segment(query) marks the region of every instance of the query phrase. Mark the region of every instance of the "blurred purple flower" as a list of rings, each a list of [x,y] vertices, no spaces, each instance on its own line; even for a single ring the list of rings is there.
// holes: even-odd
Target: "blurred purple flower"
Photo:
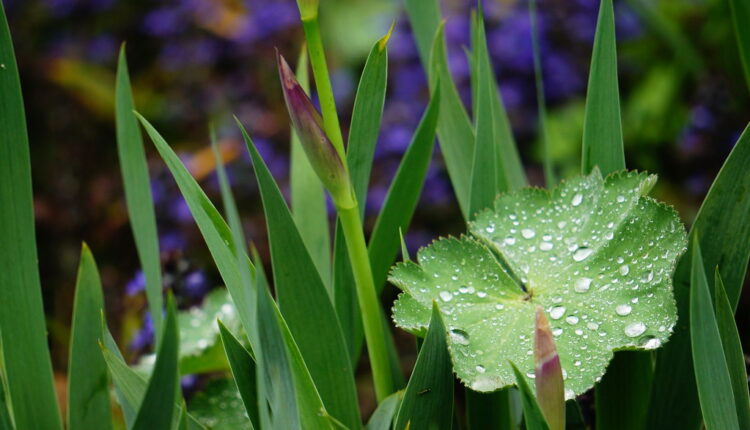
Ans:
[[[154,328],[152,319],[149,312],[144,312],[143,325],[135,334],[129,345],[130,349],[136,351],[142,351],[152,344],[154,337]]]
[[[128,296],[133,296],[140,293],[140,292],[144,291],[146,284],[146,280],[144,272],[140,269],[136,271],[136,272],[133,278],[129,280],[125,287],[125,291]]]
[[[201,270],[195,270],[188,273],[183,280],[183,289],[184,293],[193,298],[201,298],[206,295],[209,289],[209,284],[205,273]]]

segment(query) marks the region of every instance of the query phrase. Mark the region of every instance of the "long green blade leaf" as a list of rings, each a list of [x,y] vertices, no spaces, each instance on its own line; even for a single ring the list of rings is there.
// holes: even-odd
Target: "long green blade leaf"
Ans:
[[[481,210],[492,206],[495,198],[500,190],[506,191],[509,186],[500,164],[500,155],[496,149],[497,138],[494,120],[495,116],[491,94],[495,91],[492,69],[485,66],[489,61],[486,44],[481,44],[475,48],[474,56],[474,69],[478,81],[475,106],[475,139],[470,188],[469,217],[472,221],[475,214]],[[478,33],[477,40],[484,40],[484,23],[480,21],[475,24]],[[478,15],[478,19],[481,20],[481,10]]]
[[[138,117],[173,176],[208,247],[214,261],[237,308],[240,319],[247,333],[251,333],[256,323],[255,308],[255,293],[250,284],[243,282],[235,250],[235,238],[224,220],[179,158],[155,128],[144,118],[137,114]],[[254,270],[248,261],[246,267]]]
[[[13,426],[8,407],[5,391],[5,385],[3,376],[0,371],[0,430],[13,430]],[[389,423],[390,426],[390,420]]]
[[[435,35],[430,60],[430,67],[428,71],[430,86],[433,90],[440,84],[441,103],[438,124],[438,132],[439,142],[450,178],[459,204],[466,219],[470,218],[470,210],[471,176],[474,153],[475,139],[473,130],[467,114],[459,96],[455,83],[452,79],[448,65],[444,33],[444,25],[440,25]]]
[[[516,364],[511,363],[521,395],[525,425],[527,430],[548,430],[549,428],[540,409],[535,397],[530,387],[527,382],[525,377],[515,365]]]
[[[653,356],[647,352],[635,351],[617,351],[613,359],[607,368],[607,372],[596,387],[596,428],[605,430],[643,428],[646,417],[651,383],[653,376]]]
[[[700,244],[705,270],[710,271],[719,265],[731,308],[736,309],[750,256],[750,200],[748,193],[750,186],[750,139],[750,130],[746,128],[722,167],[699,211],[691,230],[700,231]],[[694,378],[684,376],[693,374],[693,366],[690,348],[689,323],[690,259],[683,256],[677,266],[674,278],[674,291],[678,309],[678,321],[670,340],[658,353],[649,409],[648,428],[654,430],[666,428],[695,429],[700,426],[700,413],[695,382]]]
[[[15,425],[20,429],[61,429],[62,425],[54,389],[52,371],[46,337],[45,321],[37,263],[29,147],[21,88],[11,37],[4,10],[0,3],[0,94],[0,237],[5,245],[0,248],[0,321],[3,350],[3,359]]]
[[[129,218],[139,258],[146,280],[146,294],[157,340],[157,344],[160,339],[162,318],[162,288],[161,267],[155,213],[150,184],[148,168],[143,141],[137,120],[133,114],[134,105],[124,45],[120,49],[115,91],[115,109],[117,145]]]
[[[381,291],[384,286],[388,270],[397,254],[399,249],[399,231],[407,230],[420,196],[433,151],[438,115],[440,94],[438,89],[433,96],[418,126],[407,151],[404,155],[386,196],[383,207],[376,221],[369,243],[368,250],[376,288]]]
[[[617,64],[614,14],[612,0],[601,0],[590,70],[584,124],[582,163],[582,172],[587,175],[597,164],[604,175],[622,169],[625,163],[621,125]]]
[[[539,140],[542,146],[543,160],[543,166],[547,188],[552,188],[557,183],[550,153],[548,133],[547,114],[540,47],[539,44],[539,32],[537,22],[537,4],[536,0],[529,0],[529,14],[530,18],[534,68],[538,121],[537,127]]]
[[[750,27],[747,26],[750,21],[750,5],[747,1],[739,0],[730,0],[731,12],[734,28],[739,50],[740,57],[743,68],[746,81],[750,88]]]
[[[350,428],[358,428],[360,424],[352,367],[340,325],[331,301],[299,234],[281,193],[268,169],[244,128],[240,126],[252,159],[266,215],[275,287],[281,310],[326,407],[331,414]]]
[[[176,319],[176,312],[174,303],[171,299],[167,307],[167,313],[161,343],[159,347],[153,371],[133,425],[132,430],[167,429],[173,425],[173,413],[179,390],[178,365],[179,335]]]
[[[331,268],[330,241],[328,216],[323,185],[311,165],[303,150],[298,136],[292,126],[291,133],[290,179],[291,205],[296,225],[326,287],[331,289]],[[303,49],[300,55],[296,71],[296,75],[301,86],[305,91],[309,91],[309,75],[307,65],[307,50]]]
[[[415,38],[420,58],[425,70],[429,69],[430,61],[430,53],[432,48],[435,35],[441,20],[440,4],[439,0],[405,0],[404,5],[406,9],[411,27]]]
[[[465,391],[466,397],[466,408],[467,428],[470,430],[479,430],[487,428],[491,428],[497,430],[508,430],[516,428],[511,410],[510,393],[509,387],[492,393],[482,393],[471,390],[467,388]]]
[[[97,343],[103,338],[101,319],[103,309],[103,298],[101,282],[95,260],[88,246],[83,243],[75,293],[68,371],[68,389],[67,428],[71,429],[92,430],[112,428],[112,422],[107,367]]]
[[[432,314],[428,331],[420,351],[397,414],[395,429],[451,429],[453,420],[453,380],[452,369],[446,341],[446,330],[436,304],[433,304]]]
[[[389,430],[392,428],[393,420],[401,402],[404,392],[402,391],[397,391],[387,397],[380,403],[368,422],[364,430]]]
[[[246,410],[254,428],[260,428],[259,414],[258,410],[257,379],[255,362],[251,354],[227,328],[220,321],[218,321],[222,341],[224,348],[232,373],[233,378],[242,398]]]
[[[690,301],[690,329],[693,360],[695,364],[695,375],[703,419],[707,430],[728,430],[739,429],[735,407],[735,403],[728,369],[716,320],[697,235],[694,233],[692,252]]]
[[[750,396],[747,383],[748,379],[740,336],[735,321],[734,312],[725,291],[718,267],[715,273],[715,280],[714,284],[715,294],[714,303],[717,323],[729,373],[735,402],[735,407],[740,428],[744,430],[750,429]]]

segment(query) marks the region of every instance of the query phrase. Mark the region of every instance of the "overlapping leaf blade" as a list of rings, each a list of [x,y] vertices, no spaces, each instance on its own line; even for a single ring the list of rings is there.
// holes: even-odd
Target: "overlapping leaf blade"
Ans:
[[[98,345],[103,338],[101,319],[104,304],[100,277],[94,258],[87,245],[83,243],[75,293],[71,339],[69,353],[67,427],[71,429],[112,429],[112,419],[109,392],[109,381],[107,368]]]
[[[250,152],[259,186],[266,216],[274,277],[274,284],[281,309],[323,401],[330,413],[350,428],[357,428],[360,424],[351,363],[341,329],[333,306],[317,271],[303,243],[281,193],[264,162],[243,128],[243,136]]]
[[[532,350],[535,305],[540,304],[550,316],[562,365],[567,374],[567,397],[586,391],[603,374],[614,349],[654,349],[667,339],[676,319],[670,281],[676,259],[685,249],[685,232],[673,210],[644,196],[654,183],[654,177],[631,172],[611,175],[604,181],[596,169],[591,175],[568,180],[550,193],[536,189],[526,189],[498,198],[494,211],[485,211],[470,225],[471,233],[484,243],[467,237],[438,240],[418,253],[419,265],[409,262],[396,265],[390,280],[405,291],[399,302],[409,295],[424,307],[436,299],[448,325],[450,349],[456,373],[467,385],[478,391],[491,391],[512,384],[514,379],[506,360],[512,360],[531,373],[533,369]],[[397,305],[395,317],[397,324],[414,319],[414,315],[401,315]],[[651,238],[647,243],[641,240],[644,234]]]
[[[731,308],[736,308],[750,257],[750,209],[750,169],[745,168],[750,162],[750,131],[746,128],[722,167],[702,205],[691,229],[701,232],[700,243],[705,270],[710,271],[719,265]],[[689,301],[690,259],[684,256],[678,263],[674,278],[674,289],[678,312],[678,322],[670,342],[658,353],[648,412],[647,428],[655,430],[670,427],[692,430],[700,427],[700,415],[695,379],[684,375],[693,375],[693,367],[689,334]]]
[[[0,322],[2,337],[5,373],[9,390],[9,404],[13,404],[13,417],[18,428],[28,428],[61,429],[62,424],[54,390],[52,371],[47,345],[45,322],[38,268],[35,238],[29,147],[23,101],[11,37],[3,7],[0,3],[0,72],[0,237],[6,246],[0,247]]]
[[[133,114],[134,105],[124,45],[120,51],[116,78],[115,97],[115,119],[118,153],[129,218],[139,258],[146,280],[146,294],[157,340],[161,334],[162,312],[162,287],[161,266],[155,213],[151,190],[150,181],[143,141],[137,120]]]
[[[516,379],[521,396],[522,401],[524,418],[526,427],[529,430],[548,430],[549,428],[544,418],[543,414],[529,385],[523,373],[515,365],[511,363],[511,366]]]
[[[620,113],[614,14],[612,0],[601,0],[589,77],[584,124],[582,171],[586,175],[597,165],[604,175],[622,169],[625,165]]]
[[[693,360],[695,364],[695,375],[704,423],[708,430],[720,429],[725,430],[739,429],[732,386],[722,343],[714,311],[710,292],[697,235],[695,235],[692,245],[691,279],[690,298],[690,329]]]
[[[221,337],[225,352],[231,369],[234,382],[237,386],[246,410],[254,428],[260,428],[258,405],[256,368],[254,359],[250,353],[230,331],[219,321]]]
[[[730,8],[741,61],[747,85],[750,87],[750,29],[747,24],[750,22],[750,4],[742,0],[729,0]]]
[[[395,429],[451,429],[453,420],[453,380],[449,355],[446,344],[445,329],[440,312],[437,305],[433,305],[428,332],[417,359],[414,370],[410,378],[395,420]]]

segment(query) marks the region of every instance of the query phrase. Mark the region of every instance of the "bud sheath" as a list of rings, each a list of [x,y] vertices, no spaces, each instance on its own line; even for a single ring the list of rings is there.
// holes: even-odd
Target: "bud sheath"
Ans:
[[[537,305],[536,312],[535,341],[535,384],[538,404],[551,430],[565,430],[565,409],[564,384],[560,360],[556,350],[553,336],[550,330],[548,321],[542,308]]]

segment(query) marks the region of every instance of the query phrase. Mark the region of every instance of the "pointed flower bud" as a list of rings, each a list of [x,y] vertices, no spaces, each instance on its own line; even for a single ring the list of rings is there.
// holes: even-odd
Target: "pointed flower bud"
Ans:
[[[301,19],[303,21],[308,21],[317,18],[319,5],[319,0],[297,0],[298,7],[300,11]]]
[[[564,384],[560,360],[556,350],[553,336],[550,330],[548,321],[542,308],[537,305],[536,312],[535,337],[535,384],[538,404],[551,430],[563,430],[565,426],[565,409]]]
[[[299,84],[285,59],[277,53],[277,60],[284,97],[294,129],[299,137],[303,149],[311,165],[318,176],[331,195],[334,202],[338,207],[348,208],[354,205],[349,175],[341,157],[325,133],[322,118],[303,89]]]

